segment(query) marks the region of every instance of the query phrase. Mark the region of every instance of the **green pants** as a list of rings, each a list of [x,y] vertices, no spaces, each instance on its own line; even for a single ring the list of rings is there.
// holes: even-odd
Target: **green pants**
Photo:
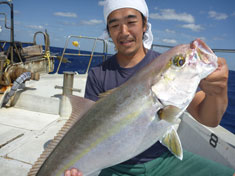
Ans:
[[[147,162],[143,164],[129,165],[120,164],[106,169],[102,170],[99,176],[232,176],[235,171],[232,169],[224,166],[212,161],[203,158],[199,156],[186,151],[184,151],[184,159],[181,161],[171,154],[167,152],[160,157],[154,160]]]

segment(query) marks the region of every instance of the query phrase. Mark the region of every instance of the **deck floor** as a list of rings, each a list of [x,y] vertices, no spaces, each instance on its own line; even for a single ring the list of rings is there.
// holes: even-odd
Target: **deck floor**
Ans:
[[[52,106],[59,106],[58,102],[54,104],[52,103],[60,100],[56,97],[62,93],[62,89],[55,89],[55,86],[63,86],[63,75],[41,75],[40,81],[29,81],[25,83],[26,88],[24,91],[18,92],[20,94],[14,107],[4,107],[0,109],[0,175],[9,176],[13,175],[16,176],[21,176],[26,175],[34,163],[43,151],[48,141],[54,138],[54,137],[64,124],[69,117],[61,117],[53,111],[52,113],[46,113],[42,111],[48,108],[55,108]],[[86,75],[75,75],[74,82],[74,88],[83,90],[80,92],[74,92],[75,95],[82,96],[84,95],[84,91],[86,80]]]

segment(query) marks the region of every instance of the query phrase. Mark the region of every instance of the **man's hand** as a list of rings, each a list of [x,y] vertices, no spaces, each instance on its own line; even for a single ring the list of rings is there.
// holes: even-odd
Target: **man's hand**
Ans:
[[[202,91],[197,92],[194,98],[190,104],[187,109],[194,118],[198,121],[204,125],[212,127],[216,127],[220,122],[223,115],[226,110],[228,103],[227,91],[228,69],[226,62],[224,58],[218,58],[218,68],[212,73],[204,79],[202,80],[201,81],[199,85]]]
[[[64,172],[64,176],[83,176],[82,172],[81,172],[77,169],[76,168],[72,168],[72,169],[67,170]]]
[[[228,68],[226,62],[227,61],[223,58],[218,58],[218,67],[215,71],[205,78],[206,79],[201,80],[200,85],[199,85],[202,91],[204,91],[207,95],[214,96],[219,95],[225,91],[223,90],[227,88],[228,72]]]

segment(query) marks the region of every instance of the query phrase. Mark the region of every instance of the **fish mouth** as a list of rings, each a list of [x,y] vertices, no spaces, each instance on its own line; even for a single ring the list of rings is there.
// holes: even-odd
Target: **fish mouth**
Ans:
[[[202,41],[203,40],[198,39],[194,40],[191,44],[191,48],[196,49],[198,55],[200,59],[203,63],[207,64],[214,63],[211,61],[215,60],[212,58],[217,57],[213,54],[215,53]]]
[[[213,53],[213,52],[201,39],[197,39],[195,40],[191,43],[191,47],[192,49],[199,48],[205,52],[208,53]]]

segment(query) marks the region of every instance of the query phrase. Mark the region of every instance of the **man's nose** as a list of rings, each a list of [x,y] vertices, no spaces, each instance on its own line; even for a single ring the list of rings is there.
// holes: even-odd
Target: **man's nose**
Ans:
[[[126,24],[122,24],[120,27],[120,32],[123,34],[129,34],[129,30],[127,25]]]

